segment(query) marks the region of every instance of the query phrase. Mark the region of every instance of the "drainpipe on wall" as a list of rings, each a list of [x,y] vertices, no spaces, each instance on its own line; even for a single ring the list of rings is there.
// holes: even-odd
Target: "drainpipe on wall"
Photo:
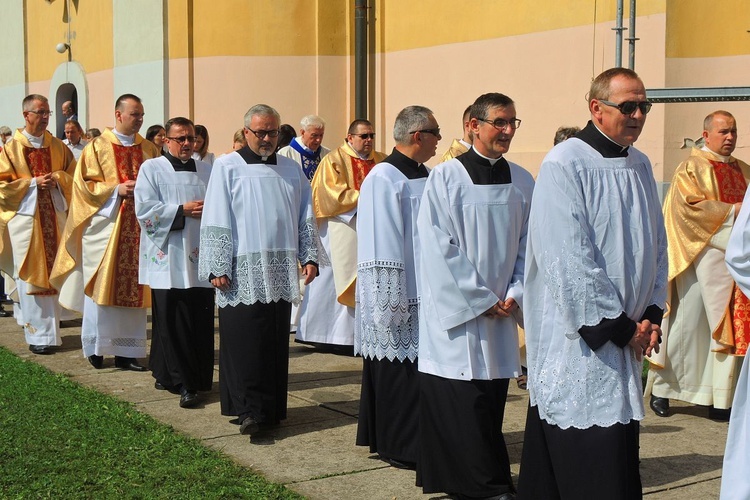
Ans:
[[[367,39],[367,15],[368,11],[367,0],[355,0],[355,83],[355,119],[365,119],[368,117],[367,112],[367,58],[368,54]]]
[[[630,0],[630,13],[629,32],[629,36],[627,39],[629,42],[629,69],[634,70],[635,68],[635,42],[639,39],[636,36],[636,4],[637,0]]]
[[[615,67],[622,67],[622,46],[623,32],[625,28],[623,26],[623,4],[624,0],[617,0],[616,23],[615,28],[611,28],[616,32],[615,57]]]

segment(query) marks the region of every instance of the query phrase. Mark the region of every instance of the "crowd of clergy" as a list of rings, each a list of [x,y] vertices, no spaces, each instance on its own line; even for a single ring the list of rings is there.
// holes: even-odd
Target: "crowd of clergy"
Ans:
[[[394,467],[416,470],[416,483],[426,493],[446,493],[459,499],[642,499],[638,446],[639,423],[646,415],[643,390],[655,415],[670,417],[670,398],[709,407],[709,417],[730,422],[721,498],[750,498],[750,481],[744,470],[750,460],[747,366],[742,366],[750,330],[750,204],[744,205],[750,166],[732,156],[738,135],[734,116],[720,109],[704,119],[702,138],[677,170],[662,206],[648,157],[634,147],[651,108],[643,83],[634,71],[615,67],[594,78],[587,98],[591,118],[583,128],[561,128],[536,177],[505,157],[521,124],[513,99],[499,92],[480,95],[462,115],[464,136],[454,140],[434,169],[426,168],[442,137],[437,119],[429,108],[412,104],[399,112],[393,126],[394,149],[388,155],[374,150],[375,129],[367,119],[354,119],[338,147],[324,148],[325,121],[316,115],[304,116],[295,135],[270,105],[258,104],[248,110],[232,151],[219,156],[208,152],[208,130],[179,116],[140,135],[145,109],[137,95],[121,95],[114,106],[115,127],[84,136],[72,103],[65,103],[65,142],[46,131],[51,113],[47,98],[33,93],[22,101],[24,129],[0,128],[0,261],[16,319],[33,354],[52,354],[61,343],[60,321],[82,313],[81,350],[95,370],[103,368],[111,356],[117,369],[152,372],[155,389],[178,394],[180,408],[196,407],[213,384],[215,313],[219,321],[219,385],[221,414],[232,417],[242,435],[270,434],[287,416],[290,329],[299,343],[363,357],[360,407],[356,441]],[[510,379],[530,390],[520,475],[514,485],[502,425]],[[147,308],[152,312],[150,351],[147,356]],[[645,357],[650,367],[645,388],[641,376]]]

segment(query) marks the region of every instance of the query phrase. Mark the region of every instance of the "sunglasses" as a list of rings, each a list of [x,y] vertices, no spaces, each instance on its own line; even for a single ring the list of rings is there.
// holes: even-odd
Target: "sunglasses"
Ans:
[[[188,142],[190,143],[195,142],[196,138],[195,136],[180,136],[178,137],[165,137],[169,140],[174,141],[180,144],[182,144]]]
[[[608,106],[617,108],[622,114],[627,115],[632,115],[638,108],[643,115],[648,114],[652,106],[652,103],[648,101],[634,102],[636,101],[628,101],[618,104],[610,101],[604,100],[599,100],[599,102]]]
[[[363,140],[370,139],[374,139],[375,137],[375,133],[365,133],[363,134],[351,134],[354,136],[358,137]]]

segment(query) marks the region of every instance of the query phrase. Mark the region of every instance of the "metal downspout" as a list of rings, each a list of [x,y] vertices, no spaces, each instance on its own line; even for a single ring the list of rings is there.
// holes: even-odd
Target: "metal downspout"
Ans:
[[[616,32],[615,57],[615,67],[622,67],[622,48],[623,32],[625,28],[623,26],[623,4],[624,0],[617,0],[616,22],[616,26],[612,29]]]
[[[629,69],[634,70],[635,68],[635,44],[638,39],[636,36],[636,6],[637,0],[630,0],[630,13],[629,32],[629,36],[627,39],[629,43]]]
[[[355,80],[354,84],[355,88],[355,119],[365,119],[368,117],[367,112],[367,59],[368,54],[367,39],[367,17],[368,11],[367,0],[355,0]]]

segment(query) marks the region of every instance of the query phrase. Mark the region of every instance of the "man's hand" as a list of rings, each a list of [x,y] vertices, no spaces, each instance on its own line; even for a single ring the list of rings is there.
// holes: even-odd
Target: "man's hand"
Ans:
[[[211,279],[211,283],[214,287],[219,289],[225,291],[229,289],[231,283],[229,279],[226,275],[222,275],[222,276]]]
[[[317,272],[317,267],[312,264],[307,264],[302,267],[302,275],[305,279],[304,284],[307,285],[311,283],[316,276]]]
[[[503,302],[499,301],[495,304],[489,309],[483,313],[484,316],[498,318],[506,318],[518,308],[517,304],[513,298],[508,298]]]
[[[119,184],[118,189],[118,194],[125,198],[133,198],[133,194],[135,186],[135,181],[129,180],[123,183]]]
[[[197,200],[189,202],[183,204],[183,215],[187,217],[198,218],[202,217],[202,213],[204,202],[203,200]]]
[[[644,320],[637,324],[636,332],[630,340],[629,344],[633,349],[639,362],[643,356],[650,356],[652,352],[659,353],[659,344],[661,340],[662,331],[659,325],[653,324],[648,320]]]
[[[36,183],[38,189],[43,190],[49,190],[54,188],[57,184],[51,173],[50,173],[35,177]]]

